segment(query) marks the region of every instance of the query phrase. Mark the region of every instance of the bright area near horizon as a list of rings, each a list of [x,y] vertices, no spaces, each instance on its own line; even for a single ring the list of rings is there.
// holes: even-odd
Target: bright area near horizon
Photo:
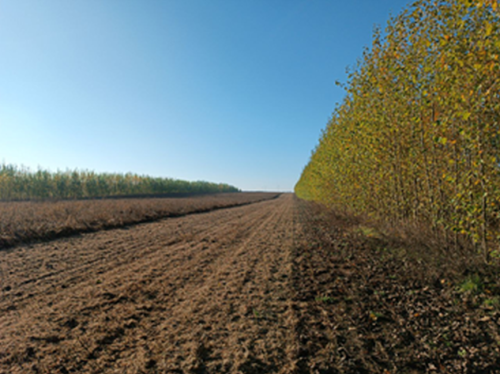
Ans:
[[[411,1],[399,0],[312,1],[300,0],[251,1],[207,0],[121,1],[7,0],[0,4],[0,162],[52,170],[81,169],[103,172],[133,173],[189,180],[202,180],[230,184],[244,190],[292,191],[337,102],[341,102],[345,92],[333,82],[346,80],[346,68],[354,65],[365,47],[370,47],[374,25],[385,27],[390,15],[397,15]]]

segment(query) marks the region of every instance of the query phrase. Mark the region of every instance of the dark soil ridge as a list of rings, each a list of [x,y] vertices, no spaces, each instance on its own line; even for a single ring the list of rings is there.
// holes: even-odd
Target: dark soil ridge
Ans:
[[[141,224],[155,222],[163,219],[183,217],[188,215],[208,213],[218,210],[235,208],[270,200],[277,199],[281,194],[281,192],[269,197],[256,200],[238,203],[234,203],[226,205],[216,205],[206,208],[197,208],[184,212],[170,212],[157,214],[147,215],[138,219],[131,218],[131,220],[117,223],[109,223],[103,222],[96,225],[74,228],[70,227],[66,227],[56,231],[54,230],[41,233],[31,232],[29,237],[22,236],[11,238],[5,238],[0,236],[0,251],[13,248],[19,245],[42,243],[49,242],[57,239],[66,238],[82,234],[131,227]],[[201,198],[208,196],[215,196],[215,194],[198,194],[192,197]],[[119,198],[109,197],[113,200]]]

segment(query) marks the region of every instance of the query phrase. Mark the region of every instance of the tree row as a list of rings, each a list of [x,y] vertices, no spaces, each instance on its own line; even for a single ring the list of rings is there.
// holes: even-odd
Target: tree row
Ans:
[[[500,212],[500,16],[497,0],[420,0],[390,20],[384,32],[375,31],[372,45],[349,75],[344,100],[335,110],[295,189],[299,197],[315,200],[325,204],[394,221],[407,220],[426,222],[447,235],[452,234],[469,238],[483,250],[486,260],[492,255],[498,255]]]

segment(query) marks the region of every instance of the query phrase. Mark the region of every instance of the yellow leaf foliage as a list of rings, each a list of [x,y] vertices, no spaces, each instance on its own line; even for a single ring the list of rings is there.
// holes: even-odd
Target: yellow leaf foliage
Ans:
[[[295,188],[297,196],[329,205],[388,219],[411,219],[423,221],[446,230],[463,233],[482,246],[486,255],[494,243],[487,243],[487,238],[500,238],[500,204],[488,201],[500,202],[500,71],[497,61],[500,50],[500,22],[496,1],[436,0],[420,0],[390,21],[384,33],[376,32],[371,50],[366,52],[349,79],[344,100],[335,110]]]

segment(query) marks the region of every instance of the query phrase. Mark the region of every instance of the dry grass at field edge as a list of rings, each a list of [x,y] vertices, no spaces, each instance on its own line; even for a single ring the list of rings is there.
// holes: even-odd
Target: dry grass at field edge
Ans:
[[[149,222],[165,218],[183,216],[189,214],[200,213],[249,204],[279,197],[280,193],[224,193],[184,198],[118,199],[63,201],[26,202],[0,202],[0,249],[5,249],[23,243],[28,243],[36,241],[45,241],[77,234],[117,228],[134,224]]]

